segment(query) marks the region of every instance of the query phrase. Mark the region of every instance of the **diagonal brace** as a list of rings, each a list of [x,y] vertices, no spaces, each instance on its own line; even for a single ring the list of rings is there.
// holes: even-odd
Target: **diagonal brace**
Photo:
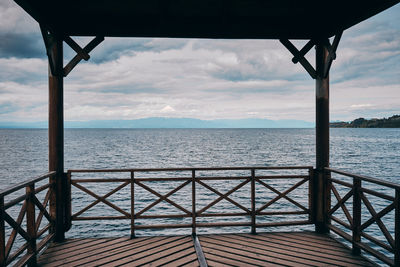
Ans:
[[[223,194],[201,181],[200,180],[196,181],[198,183],[213,192],[220,196],[220,197],[216,199],[200,210],[197,214],[199,215],[203,213],[210,208],[222,200],[225,199],[243,210],[248,214],[250,214],[249,210],[227,196],[229,196],[230,195],[245,185],[250,182],[250,178],[247,178],[247,179],[224,194]]]
[[[287,39],[280,39],[280,42],[292,53],[294,57],[291,61],[296,64],[298,62],[301,64],[313,79],[316,79],[317,76],[314,68],[308,61],[305,57],[305,55],[314,45],[315,44],[313,40],[310,40],[300,51]]]
[[[340,32],[334,37],[334,39],[332,45],[330,43],[329,39],[326,39],[325,44],[326,47],[328,51],[328,55],[327,56],[328,58],[324,67],[323,79],[324,78],[326,78],[328,76],[333,60],[337,59],[336,58],[336,51],[343,32],[344,31]]]
[[[88,61],[90,58],[89,54],[76,43],[71,37],[68,36],[64,38],[64,40],[79,56],[80,57],[86,61]]]
[[[364,230],[374,222],[376,222],[382,232],[390,245],[394,250],[395,248],[395,242],[392,236],[382,221],[381,218],[389,212],[394,209],[394,203],[387,207],[383,210],[381,212],[377,213],[370,202],[367,198],[364,193],[363,194],[362,192],[361,197],[364,203],[372,216],[372,218],[371,218],[361,226],[361,231]]]
[[[5,252],[5,258],[9,258],[8,257],[10,253],[16,237],[17,235],[18,230],[15,228],[13,228],[8,241],[6,245]],[[17,225],[21,225],[26,212],[26,201],[24,201],[24,203],[20,211],[20,212],[16,221]]]
[[[48,57],[49,66],[51,74],[55,77],[58,73],[55,67],[56,65],[55,60],[53,56],[52,51],[53,46],[55,43],[55,41],[51,33],[41,24],[40,23],[40,28],[44,43],[45,43],[46,53]]]
[[[178,209],[179,209],[185,213],[189,215],[191,215],[191,212],[179,205],[173,201],[169,199],[165,196],[163,196],[149,187],[144,184],[139,182],[140,181],[135,181],[136,184],[142,187],[142,188],[155,195],[159,198],[169,203]],[[185,185],[190,183],[190,181],[187,182],[189,183],[184,183]]]
[[[307,181],[309,180],[307,179],[303,179],[295,184],[291,187],[280,194],[273,199],[271,200],[267,203],[263,205],[263,206],[256,210],[256,213],[258,213],[265,209],[271,205],[276,202],[280,199],[285,197],[286,196],[291,192],[303,184]]]
[[[332,183],[331,188],[333,193],[338,201],[334,208],[330,211],[329,212],[330,215],[332,215],[338,208],[340,206],[345,215],[351,226],[352,228],[353,226],[353,219],[345,204],[346,201],[353,195],[354,195],[354,191],[353,187],[342,199],[341,197],[335,186]]]
[[[126,216],[126,218],[130,218],[131,216],[132,215],[112,203],[105,199],[92,192],[92,191],[82,186],[77,183],[72,183],[72,185],[90,195],[100,201],[114,209],[119,212]]]
[[[50,71],[53,76],[57,76],[62,74],[65,78],[69,74],[78,63],[83,59],[86,61],[90,59],[89,53],[104,40],[104,36],[97,36],[82,49],[71,37],[67,36],[62,37],[63,41],[64,41],[78,54],[62,69],[58,70],[56,67],[55,60],[52,51],[53,47],[55,44],[55,35],[48,29],[44,25],[40,24],[41,33],[44,41],[49,62]]]
[[[280,196],[282,195],[282,193],[271,186],[264,182],[258,178],[256,178],[256,181],[260,183],[260,184],[264,186],[268,189],[275,193],[279,196]],[[293,204],[305,211],[309,211],[305,207],[296,201],[292,199],[286,195],[282,196],[284,198]]]
[[[121,189],[128,185],[129,183],[130,182],[126,182],[122,184],[115,188],[111,191],[90,204],[78,212],[73,215],[73,217],[77,217],[83,213],[99,203],[103,200],[107,198],[113,194],[117,192]]]
[[[161,197],[157,200],[152,203],[137,213],[135,214],[135,218],[139,217],[142,214],[164,200],[166,201],[167,198],[175,193],[187,185],[191,183],[191,181],[186,181],[179,186],[175,188],[169,192],[165,195]]]
[[[82,49],[79,45],[74,42],[70,37],[66,37],[65,40],[71,47],[73,49],[77,52],[77,55],[64,67],[63,71],[63,75],[65,78],[82,59],[87,60],[90,58],[89,53],[104,40],[104,36],[97,36]]]

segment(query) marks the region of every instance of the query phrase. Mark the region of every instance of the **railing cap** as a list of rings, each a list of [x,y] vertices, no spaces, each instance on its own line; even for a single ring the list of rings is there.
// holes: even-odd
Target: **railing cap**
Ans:
[[[382,180],[375,178],[362,175],[355,174],[349,173],[344,171],[331,168],[325,168],[325,170],[331,172],[339,174],[350,177],[357,178],[363,181],[369,182],[388,187],[398,190],[400,190],[400,184],[395,183]]]
[[[27,181],[22,182],[11,186],[5,189],[0,191],[0,198],[19,190],[29,185],[31,185],[41,181],[46,178],[48,178],[55,175],[57,173],[54,171],[50,172],[49,172],[35,178],[33,178]]]
[[[295,169],[312,169],[312,166],[252,166],[248,167],[196,167],[178,168],[180,167],[174,168],[137,168],[115,169],[72,169],[68,170],[68,173],[77,172],[85,173],[86,172],[144,172],[150,172],[173,171],[207,171],[239,170],[283,170],[288,169],[286,170]]]

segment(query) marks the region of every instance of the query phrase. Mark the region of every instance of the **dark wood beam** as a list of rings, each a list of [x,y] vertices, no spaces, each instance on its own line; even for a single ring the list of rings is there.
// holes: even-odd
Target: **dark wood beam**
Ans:
[[[330,188],[328,184],[327,177],[324,168],[329,167],[329,72],[325,77],[324,71],[329,53],[324,41],[318,41],[316,47],[316,116],[316,163],[315,190],[314,192],[316,196],[315,200],[316,214],[315,223],[317,232],[322,233],[329,232],[328,226],[328,211],[330,207]]]
[[[54,43],[49,51],[49,56],[54,63],[54,70],[49,72],[49,147],[49,171],[56,171],[56,175],[53,179],[53,188],[54,192],[50,200],[50,212],[52,217],[55,221],[55,226],[52,230],[55,234],[55,241],[62,241],[64,238],[64,220],[66,193],[67,185],[64,173],[64,127],[63,104],[63,41],[61,37],[54,35],[53,36]]]

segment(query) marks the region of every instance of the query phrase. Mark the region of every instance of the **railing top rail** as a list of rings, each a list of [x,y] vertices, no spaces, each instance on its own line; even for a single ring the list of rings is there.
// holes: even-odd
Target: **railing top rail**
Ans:
[[[68,173],[77,172],[81,173],[92,172],[145,172],[178,171],[212,171],[235,170],[250,170],[254,169],[259,170],[279,170],[302,169],[312,169],[312,166],[273,166],[269,167],[263,166],[252,166],[250,167],[201,167],[169,168],[134,168],[112,169],[72,169],[68,170]]]
[[[54,171],[50,172],[49,172],[35,178],[30,179],[30,180],[19,183],[11,186],[5,189],[0,191],[0,197],[3,197],[21,189],[29,185],[42,181],[42,180],[50,177],[55,175],[57,173]]]
[[[324,168],[326,169],[324,170],[347,176],[360,179],[360,180],[373,183],[384,186],[392,188],[398,190],[400,190],[400,184],[385,181],[375,178],[362,175],[360,175],[349,173],[344,171],[331,168]]]

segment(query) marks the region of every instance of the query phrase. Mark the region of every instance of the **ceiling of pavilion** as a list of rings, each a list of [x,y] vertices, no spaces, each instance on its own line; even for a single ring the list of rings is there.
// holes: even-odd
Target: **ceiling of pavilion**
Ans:
[[[165,37],[188,38],[217,38],[266,39],[308,39],[330,37],[386,9],[399,2],[400,0],[367,0],[363,1],[355,0],[345,1],[341,0],[333,1],[267,0],[153,0],[18,0],[14,0],[22,7],[36,20],[51,30],[69,36],[104,36],[127,37]]]

